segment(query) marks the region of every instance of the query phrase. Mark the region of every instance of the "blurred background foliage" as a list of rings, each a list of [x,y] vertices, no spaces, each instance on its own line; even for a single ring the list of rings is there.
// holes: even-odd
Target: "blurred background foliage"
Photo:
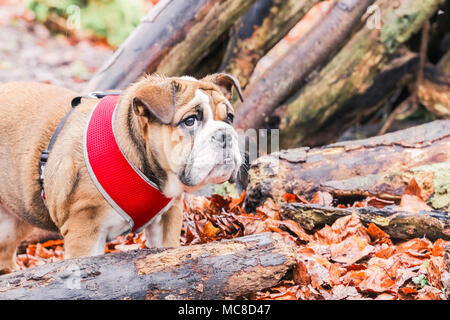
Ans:
[[[27,7],[34,13],[37,20],[46,24],[51,30],[63,32],[70,32],[68,25],[65,21],[70,21],[71,15],[76,15],[79,11],[81,32],[87,35],[95,36],[105,38],[110,46],[117,47],[139,23],[141,18],[145,13],[145,0],[25,0]],[[71,22],[73,23],[77,16],[72,16]]]

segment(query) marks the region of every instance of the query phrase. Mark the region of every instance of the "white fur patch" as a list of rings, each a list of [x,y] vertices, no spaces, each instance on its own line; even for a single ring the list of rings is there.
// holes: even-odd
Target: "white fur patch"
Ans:
[[[192,81],[198,82],[198,79],[195,78],[190,76],[181,76],[180,79]]]
[[[150,225],[146,227],[144,232],[146,240],[146,244],[148,247],[152,247],[159,248],[163,246],[163,226],[161,220],[161,215],[157,215],[153,220]]]
[[[210,102],[208,95],[201,90],[202,89],[197,89],[195,93],[195,97],[194,99],[200,100],[202,105],[203,105],[206,107],[202,110],[204,110],[204,117],[207,119],[205,120],[213,119],[213,112],[211,107]]]

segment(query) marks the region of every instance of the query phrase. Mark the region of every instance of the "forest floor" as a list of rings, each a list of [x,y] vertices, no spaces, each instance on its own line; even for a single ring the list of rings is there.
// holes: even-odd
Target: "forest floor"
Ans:
[[[113,50],[103,43],[85,39],[77,39],[72,36],[66,36],[62,34],[52,35],[46,27],[33,21],[33,15],[25,7],[21,0],[0,0],[0,83],[15,81],[37,81],[61,86],[78,92],[82,90],[86,83],[98,69],[111,55]]]

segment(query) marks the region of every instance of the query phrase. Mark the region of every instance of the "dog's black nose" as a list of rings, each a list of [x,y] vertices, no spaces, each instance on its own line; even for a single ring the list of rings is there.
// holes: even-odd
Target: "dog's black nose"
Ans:
[[[226,148],[231,146],[232,138],[231,134],[225,129],[218,129],[212,136],[212,141],[223,148]]]

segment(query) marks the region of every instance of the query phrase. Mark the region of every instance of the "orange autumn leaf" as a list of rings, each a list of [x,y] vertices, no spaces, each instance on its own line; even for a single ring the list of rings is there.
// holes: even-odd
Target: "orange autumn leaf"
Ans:
[[[434,287],[438,289],[442,289],[443,285],[441,279],[441,274],[443,274],[445,270],[445,263],[443,258],[441,257],[432,257],[429,262],[427,266],[427,279],[430,284]]]
[[[418,289],[418,293],[415,297],[415,300],[445,300],[445,298],[443,295],[442,291],[438,289],[431,286],[425,286],[425,287],[419,290]]]
[[[423,210],[426,211],[432,211],[432,208],[425,203],[421,198],[415,195],[404,194],[401,198],[400,204],[398,208],[400,210],[402,210],[412,212],[418,212]]]
[[[442,239],[437,239],[433,245],[432,250],[432,255],[435,256],[443,256],[443,255],[445,251],[445,247],[448,245],[450,245],[450,241],[446,241]]]
[[[354,286],[358,286],[366,277],[366,270],[353,270],[348,272],[347,272],[344,277],[344,284],[352,285]]]
[[[306,204],[309,202],[307,201],[301,197],[300,196],[289,193],[284,193],[282,197],[283,197],[284,201],[288,203],[302,203]]]
[[[305,232],[303,228],[298,225],[299,224],[292,220],[282,220],[284,221],[280,221],[279,223],[287,228],[295,234],[300,241],[308,242],[312,240],[312,237]]]
[[[416,238],[402,243],[397,246],[397,252],[402,253],[407,253],[411,255],[412,256],[422,258],[429,258],[431,253],[431,248],[432,244],[429,240],[424,238],[420,239]]]
[[[207,223],[206,223],[202,233],[202,237],[204,237],[207,239],[214,239],[220,231],[220,229],[214,226],[211,221],[207,221]]]
[[[395,201],[393,201],[382,199],[375,197],[370,197],[366,200],[367,206],[369,206],[379,208],[383,208],[390,205],[394,205],[395,203]]]
[[[422,191],[415,178],[412,178],[405,189],[404,194],[417,196],[417,197],[421,198]],[[422,200],[424,200],[423,198]]]
[[[374,251],[374,247],[368,244],[368,242],[366,239],[356,236],[351,236],[339,243],[330,245],[331,259],[336,262],[347,265],[350,265],[367,256]]]
[[[403,287],[398,290],[398,299],[401,300],[413,300],[418,292],[417,290],[411,287]]]
[[[386,292],[388,293],[395,292],[396,283],[393,281],[383,269],[378,269],[378,268],[368,273],[368,275],[358,286],[361,291],[365,291],[377,293],[381,293]]]
[[[395,246],[391,245],[388,245],[384,247],[380,245],[380,249],[375,251],[375,257],[386,259],[390,257],[394,254],[396,250]]]
[[[369,242],[370,238],[365,227],[361,222],[359,218],[356,214],[351,214],[353,215],[345,216],[336,220],[331,227],[327,226],[318,231],[314,234],[314,238],[320,242],[326,244],[338,243],[350,236],[355,235],[365,239]]]
[[[331,205],[333,201],[333,197],[330,193],[326,192],[319,191],[317,192],[316,192],[310,202],[311,203],[315,204],[319,204],[323,206],[329,206]]]
[[[296,284],[304,286],[310,283],[311,282],[311,278],[308,272],[306,265],[302,261],[298,261],[293,271],[293,279]]]
[[[244,202],[245,196],[245,190],[243,190],[241,194],[240,198],[236,199],[232,199],[230,203],[229,204],[229,210],[232,211],[233,211]]]
[[[417,182],[415,178],[412,178],[405,189],[404,194],[408,195],[412,195],[416,196],[425,201],[432,195],[434,191],[434,187],[432,181],[432,177],[431,179],[428,183],[424,181],[420,186]],[[432,172],[430,176],[433,176]]]
[[[279,213],[280,209],[279,208],[271,198],[269,198],[264,202],[263,206],[257,207],[256,209],[256,213],[259,214],[263,215],[275,220],[280,220],[280,216]]]
[[[56,240],[50,240],[41,244],[42,246],[42,247],[46,248],[60,246],[64,245],[64,240],[60,239]]]
[[[386,233],[383,231],[373,223],[372,224],[371,222],[367,228],[367,232],[369,235],[372,241],[381,240],[381,239],[390,238],[390,236]]]

